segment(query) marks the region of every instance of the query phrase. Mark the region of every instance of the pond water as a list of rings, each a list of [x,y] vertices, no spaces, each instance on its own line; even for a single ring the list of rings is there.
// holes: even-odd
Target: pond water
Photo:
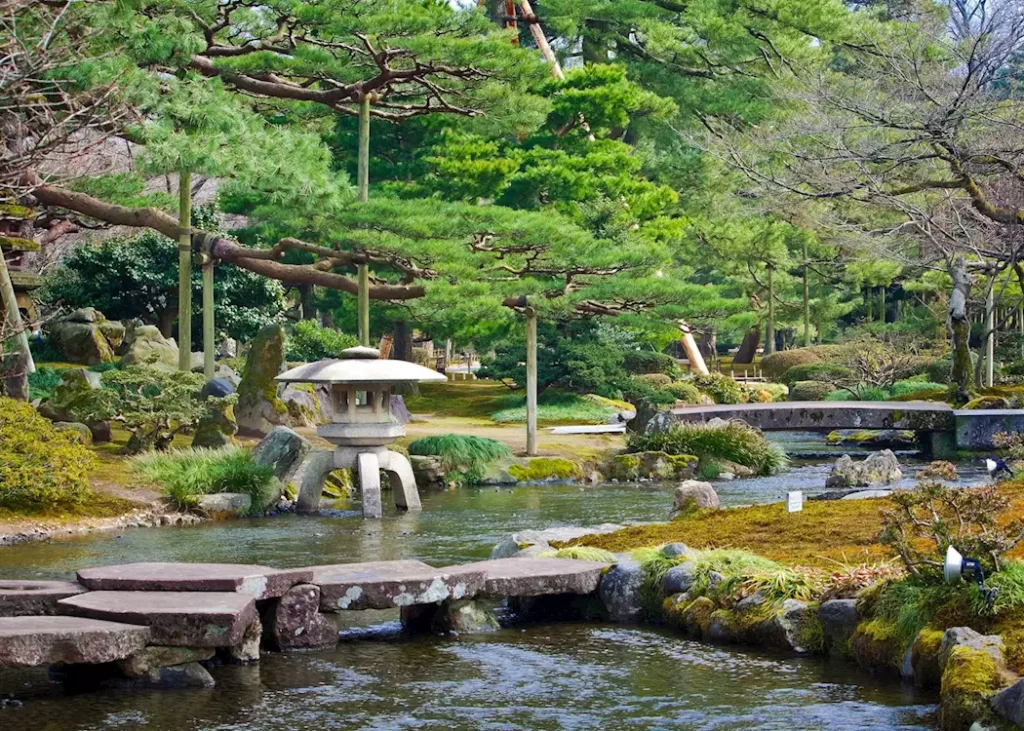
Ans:
[[[26,702],[22,708],[0,708],[0,728],[37,729],[350,729],[450,728],[455,729],[590,729],[594,728],[757,729],[932,729],[935,725],[935,697],[819,659],[782,659],[745,650],[707,646],[653,629],[581,624],[512,628],[475,638],[397,637],[397,622],[388,613],[351,613],[346,619],[370,627],[353,630],[335,651],[265,656],[257,668],[215,668],[216,690],[171,693],[105,692],[68,698],[40,672],[0,671],[0,697],[9,692]],[[513,531],[531,528],[665,520],[671,503],[672,485],[645,484],[461,489],[424,493],[422,514],[387,514],[383,521],[363,521],[354,502],[315,517],[281,516],[158,530],[133,530],[0,548],[0,578],[70,578],[77,568],[138,561],[251,562],[283,567],[325,563],[413,558],[439,565],[485,559],[496,542]],[[793,470],[777,477],[715,483],[724,504],[780,501],[787,490],[821,491],[830,462],[796,459]],[[792,452],[822,451],[821,436],[775,435]],[[973,466],[961,472],[967,483],[984,480],[981,468]]]

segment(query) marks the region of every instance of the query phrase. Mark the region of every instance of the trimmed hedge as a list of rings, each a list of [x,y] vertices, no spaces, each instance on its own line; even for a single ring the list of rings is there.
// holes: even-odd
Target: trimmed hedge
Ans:
[[[826,396],[834,391],[834,386],[829,383],[818,381],[798,381],[791,388],[787,400],[791,402],[800,401],[817,401],[824,400]]]
[[[663,374],[676,367],[677,363],[673,357],[667,354],[653,351],[626,351],[624,355],[623,366],[628,373],[635,374]]]
[[[844,380],[853,380],[856,376],[851,369],[844,366],[827,363],[815,363],[794,366],[790,368],[779,379],[789,387],[800,381],[817,381],[835,383]]]

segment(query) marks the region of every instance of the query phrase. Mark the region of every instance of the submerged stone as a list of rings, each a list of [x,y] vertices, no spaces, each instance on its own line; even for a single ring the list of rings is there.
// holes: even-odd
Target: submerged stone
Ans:
[[[632,559],[625,559],[614,564],[600,580],[599,595],[612,622],[629,623],[639,621],[642,609],[642,592],[645,581],[645,573],[640,563]]]

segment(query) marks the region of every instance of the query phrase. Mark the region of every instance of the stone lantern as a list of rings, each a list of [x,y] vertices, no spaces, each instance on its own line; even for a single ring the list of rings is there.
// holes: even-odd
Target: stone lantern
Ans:
[[[396,385],[420,382],[445,382],[445,375],[419,365],[399,360],[380,360],[378,349],[354,347],[342,351],[340,359],[324,360],[296,367],[277,376],[276,381],[291,383],[309,383],[330,388],[331,422],[318,426],[317,434],[335,446],[333,453],[311,455],[302,466],[299,481],[298,510],[311,513],[318,509],[324,480],[331,471],[343,468],[358,470],[364,517],[381,518],[380,470],[388,475],[398,509],[421,510],[421,505],[411,465],[405,456],[386,448],[392,441],[405,435],[405,428],[395,421],[390,410],[391,391]]]

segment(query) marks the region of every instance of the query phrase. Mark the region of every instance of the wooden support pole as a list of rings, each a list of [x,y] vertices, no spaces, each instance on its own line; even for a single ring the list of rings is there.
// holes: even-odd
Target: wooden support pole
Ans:
[[[204,376],[208,381],[214,377],[215,369],[215,322],[214,305],[214,265],[213,260],[209,252],[205,251],[202,255],[203,342],[204,364]]]
[[[8,382],[8,395],[14,398],[28,398],[27,376],[36,371],[29,345],[26,324],[22,321],[13,284],[2,250],[0,248],[0,299],[4,312],[4,332],[15,341],[18,357],[11,357],[14,375]],[[0,364],[4,360],[6,339],[0,339]]]
[[[552,75],[559,80],[565,80],[565,75],[556,57],[547,40],[539,21],[535,15],[529,0],[520,0],[519,4],[523,12],[523,19],[527,23],[531,33],[544,59],[550,64]]]
[[[804,259],[802,272],[803,296],[803,318],[804,330],[803,343],[805,347],[810,346],[810,300],[809,277],[809,264],[807,256],[807,247],[804,243],[803,252],[803,259]]]
[[[369,312],[369,274],[367,265],[363,264],[358,267],[358,304],[359,326],[358,324],[360,346],[370,347]]]
[[[986,340],[986,351],[985,376],[986,386],[990,388],[994,385],[994,349],[995,345],[994,316],[994,297],[995,279],[993,278],[989,284],[986,301],[985,316],[985,326],[987,335]]]
[[[527,436],[526,451],[528,456],[535,456],[537,452],[537,388],[538,384],[537,363],[537,317],[535,309],[529,306],[526,310],[526,358],[527,420]]]
[[[178,309],[178,326],[179,370],[187,372],[191,370],[191,327],[192,305],[191,274],[191,174],[188,170],[179,172],[179,238],[178,242],[179,264]]]
[[[767,355],[775,352],[775,312],[774,297],[773,276],[774,266],[769,264],[767,268],[767,280],[768,312],[766,327],[766,338],[764,348],[764,354]]]

